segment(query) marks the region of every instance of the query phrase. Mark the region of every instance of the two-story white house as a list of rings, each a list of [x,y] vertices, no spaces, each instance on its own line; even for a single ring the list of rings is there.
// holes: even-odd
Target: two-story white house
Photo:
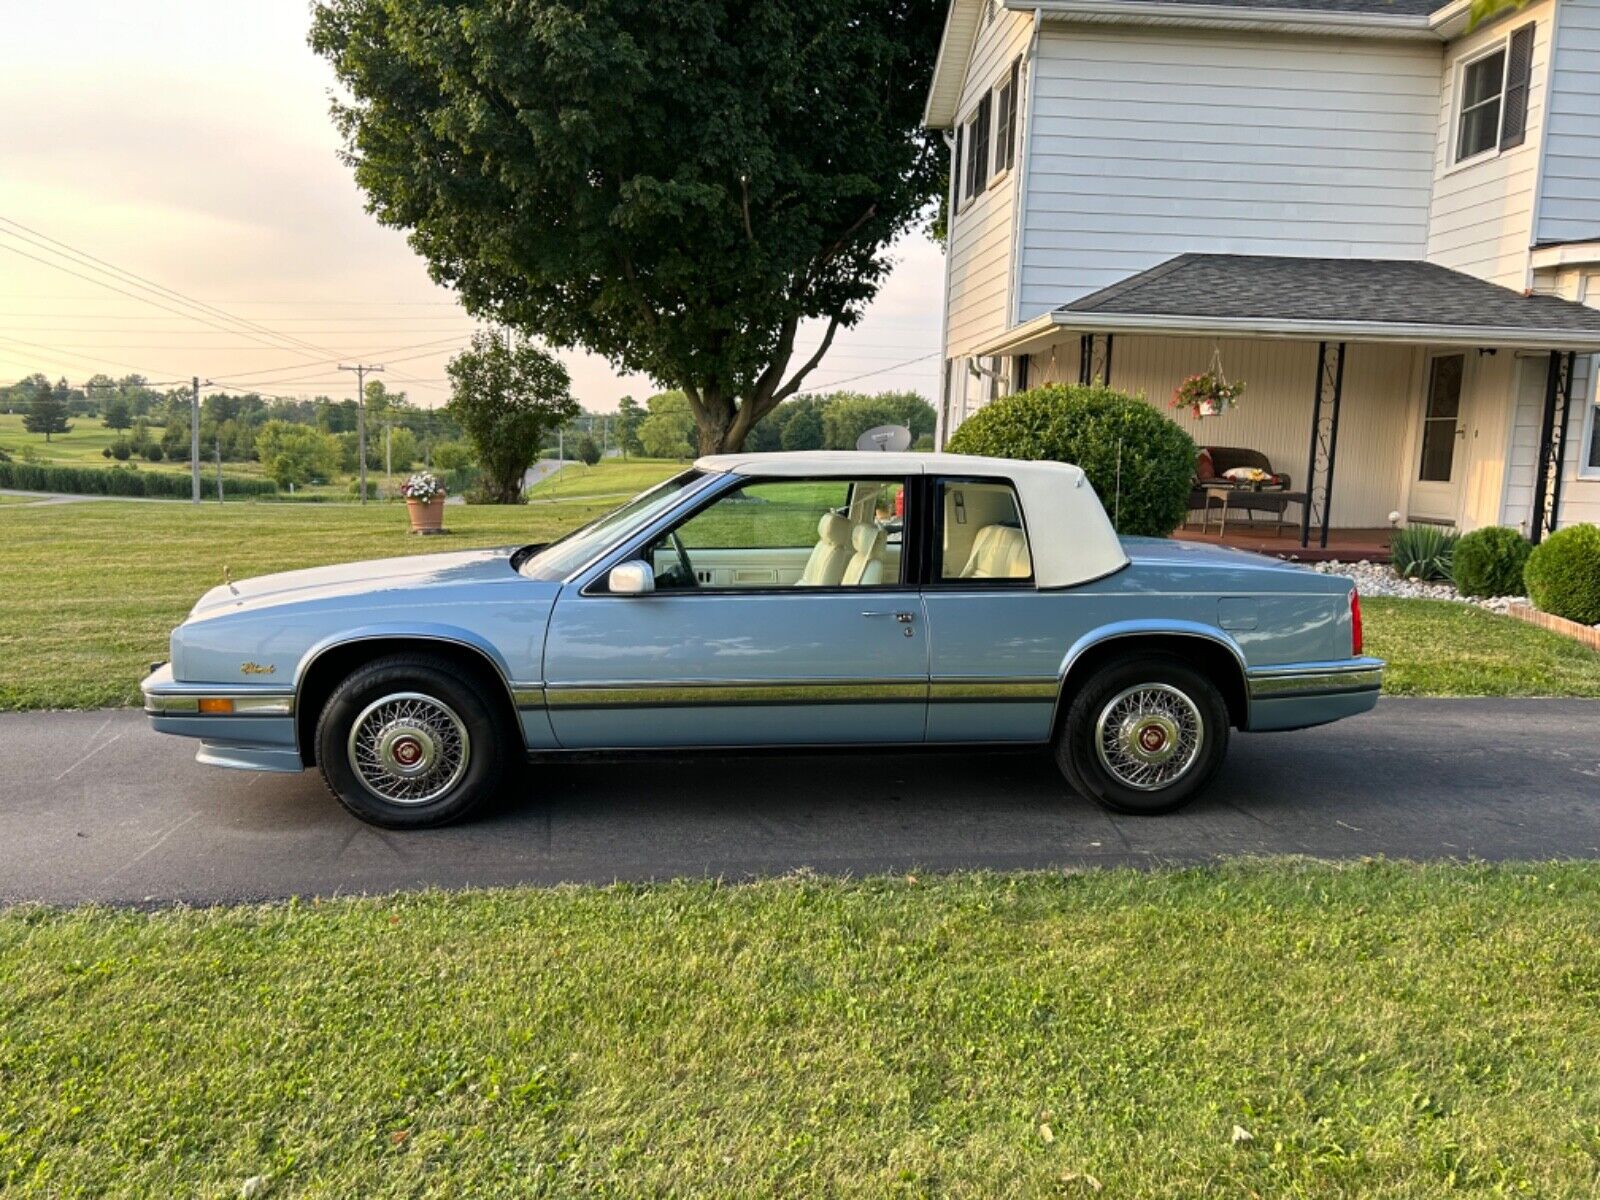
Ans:
[[[1537,537],[1559,524],[1600,520],[1600,424],[1595,353],[1600,351],[1600,0],[1540,0],[1468,30],[1468,0],[952,0],[924,120],[950,145],[951,173],[938,443],[989,399],[1044,382],[1103,381],[1164,408],[1202,444],[1257,449],[1309,496],[1304,520],[1314,538],[1334,528],[1384,528],[1391,514],[1468,528],[1506,523]],[[1214,366],[1247,388],[1236,409],[1200,420],[1168,404],[1179,381]]]

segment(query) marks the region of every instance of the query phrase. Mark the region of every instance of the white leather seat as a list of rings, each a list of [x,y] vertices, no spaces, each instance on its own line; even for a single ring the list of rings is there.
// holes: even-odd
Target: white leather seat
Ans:
[[[960,573],[961,578],[985,579],[1027,578],[1032,573],[1031,558],[1023,532],[1019,529],[993,523],[978,531],[967,563]]]
[[[842,581],[846,586],[866,586],[882,583],[884,574],[884,555],[887,538],[885,532],[875,524],[862,524],[854,527],[852,539],[855,552],[846,568]]]
[[[830,512],[823,515],[818,526],[819,539],[810,556],[796,586],[836,586],[841,583],[853,555],[852,526],[848,520]]]

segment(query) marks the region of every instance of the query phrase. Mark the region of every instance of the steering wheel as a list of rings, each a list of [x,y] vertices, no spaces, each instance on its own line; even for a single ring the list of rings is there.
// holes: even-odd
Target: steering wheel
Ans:
[[[684,577],[684,586],[693,588],[698,586],[698,582],[684,544],[675,529],[669,535]]]

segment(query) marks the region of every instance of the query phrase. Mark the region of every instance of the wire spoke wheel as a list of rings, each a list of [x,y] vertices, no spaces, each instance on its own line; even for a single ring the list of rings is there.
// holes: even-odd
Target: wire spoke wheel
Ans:
[[[352,724],[347,747],[349,764],[367,790],[386,802],[399,805],[424,805],[444,796],[462,779],[471,759],[470,741],[465,724],[455,711],[435,697],[414,691],[385,695],[364,708]]]
[[[1145,683],[1130,687],[1114,696],[1101,710],[1096,724],[1094,745],[1101,765],[1120,784],[1134,790],[1152,792],[1172,786],[1186,776],[1200,756],[1206,730],[1199,709],[1186,693],[1166,683]]]

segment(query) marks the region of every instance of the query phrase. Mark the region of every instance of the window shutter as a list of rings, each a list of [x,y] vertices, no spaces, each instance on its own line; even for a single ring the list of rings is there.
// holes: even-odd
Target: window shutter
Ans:
[[[953,157],[952,170],[953,176],[951,198],[951,209],[952,215],[960,210],[962,198],[962,162],[964,147],[964,126],[957,124],[956,135]]]
[[[1504,150],[1524,144],[1525,139],[1530,87],[1535,24],[1530,22],[1514,31],[1510,38],[1500,148]]]
[[[1017,120],[1020,73],[1020,57],[1012,62],[1005,124],[1007,131],[1007,137],[1004,149],[1006,169],[1015,166],[1015,151],[1018,134]]]
[[[974,195],[980,194],[988,183],[989,157],[992,123],[992,92],[984,96],[977,108],[972,139],[973,155],[971,184]]]

